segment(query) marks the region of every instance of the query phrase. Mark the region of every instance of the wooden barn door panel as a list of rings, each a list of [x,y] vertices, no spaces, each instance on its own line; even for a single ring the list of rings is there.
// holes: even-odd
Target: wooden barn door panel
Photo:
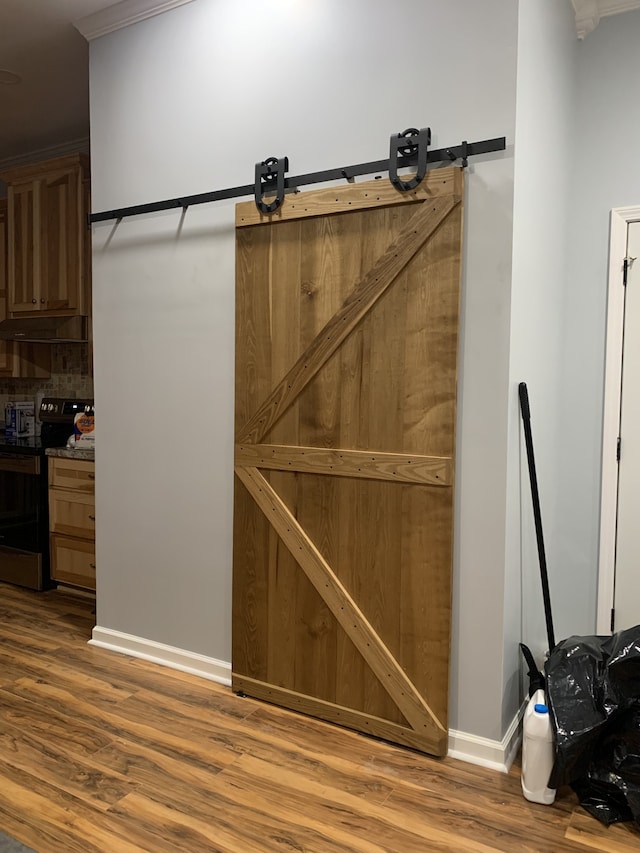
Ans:
[[[462,176],[458,168],[433,172],[417,190],[405,195],[375,182],[288,197],[277,214],[265,218],[247,203],[237,208],[236,488],[234,524],[233,689],[437,754],[446,753],[458,307],[459,298]]]

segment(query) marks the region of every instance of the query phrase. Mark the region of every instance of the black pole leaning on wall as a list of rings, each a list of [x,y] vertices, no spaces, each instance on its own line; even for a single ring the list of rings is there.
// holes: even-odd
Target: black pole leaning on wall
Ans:
[[[179,208],[185,209],[194,205],[255,195],[255,183],[230,188],[199,194],[93,213],[87,215],[89,224]],[[390,159],[385,159],[339,168],[326,170],[284,178],[284,193],[296,192],[299,187],[336,180],[346,180],[351,181],[356,177],[389,171]],[[465,167],[467,157],[505,150],[506,144],[505,136],[471,143],[464,142],[457,146],[428,151],[427,157],[428,163],[453,162],[460,159]],[[404,156],[400,165],[404,168],[416,165],[418,158],[417,154]]]

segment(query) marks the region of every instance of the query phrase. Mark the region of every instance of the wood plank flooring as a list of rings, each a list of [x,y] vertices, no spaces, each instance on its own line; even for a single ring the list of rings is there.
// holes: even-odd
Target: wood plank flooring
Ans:
[[[629,825],[604,828],[579,807],[572,791],[563,789],[553,807],[536,806],[522,799],[517,767],[507,776],[450,759],[434,759],[233,694],[230,689],[176,671],[88,646],[93,621],[91,601],[58,591],[39,594],[0,584],[0,829],[41,853],[293,853],[498,853],[639,853],[640,833]]]

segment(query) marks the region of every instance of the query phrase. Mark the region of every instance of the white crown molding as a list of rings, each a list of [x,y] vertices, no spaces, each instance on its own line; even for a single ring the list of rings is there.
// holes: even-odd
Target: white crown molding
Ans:
[[[596,28],[602,17],[613,15],[640,9],[640,0],[572,0],[575,16],[578,38],[583,39]]]
[[[598,4],[600,8],[600,12],[601,16],[611,15],[634,10],[640,8],[640,0],[598,0]]]
[[[117,30],[171,10],[193,0],[122,0],[100,11],[82,18],[74,22],[74,25],[86,39],[90,41]]]
[[[23,164],[38,162],[79,152],[88,154],[90,150],[90,142],[89,137],[83,137],[78,139],[72,140],[56,145],[34,150],[12,157],[0,161],[0,168],[4,171]]]
[[[579,39],[584,39],[589,33],[593,31],[598,24],[600,20],[597,0],[572,0],[575,15],[577,34]]]

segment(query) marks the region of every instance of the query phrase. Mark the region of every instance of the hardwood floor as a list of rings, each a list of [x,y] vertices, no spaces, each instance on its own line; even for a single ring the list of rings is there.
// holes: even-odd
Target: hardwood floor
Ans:
[[[183,853],[439,853],[588,853],[639,853],[640,833],[629,825],[604,828],[579,807],[571,790],[562,790],[553,808],[529,804],[522,798],[517,767],[507,776],[450,759],[434,759],[233,694],[228,688],[180,672],[85,645],[93,624],[92,601],[56,591],[39,594],[0,584],[0,829],[41,853]]]

